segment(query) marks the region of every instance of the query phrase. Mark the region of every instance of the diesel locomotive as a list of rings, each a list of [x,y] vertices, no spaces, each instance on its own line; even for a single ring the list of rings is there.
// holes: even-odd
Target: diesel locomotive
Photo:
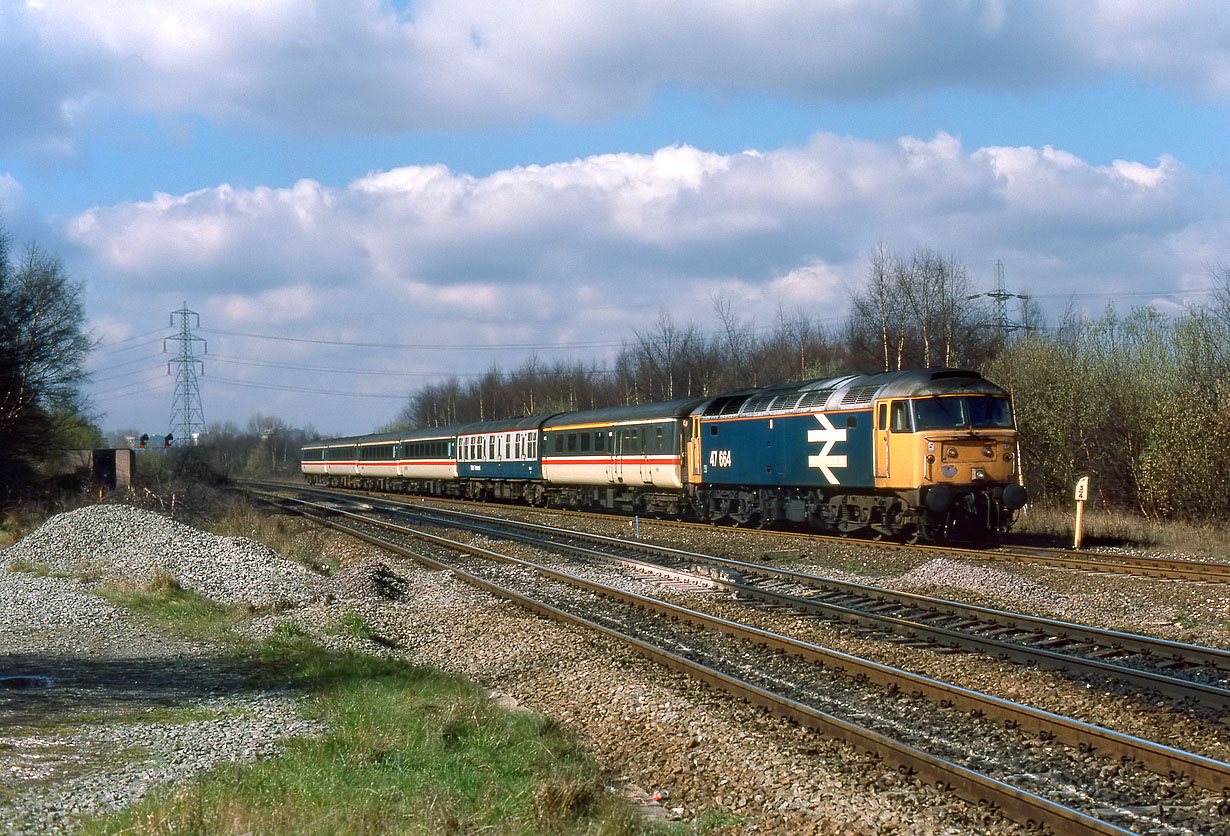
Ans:
[[[316,441],[302,448],[301,469],[308,483],[573,508],[596,508],[752,526],[798,523],[833,532],[925,540],[985,536],[1005,531],[1027,499],[1020,477],[1017,433],[1009,393],[973,372],[946,367],[780,384],[710,397]]]

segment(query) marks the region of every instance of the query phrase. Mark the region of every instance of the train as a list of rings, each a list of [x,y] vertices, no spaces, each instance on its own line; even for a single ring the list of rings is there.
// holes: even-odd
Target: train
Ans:
[[[797,526],[849,535],[921,541],[987,537],[1004,533],[1028,498],[1021,479],[1018,437],[1010,394],[974,371],[943,367],[792,382],[704,397],[319,440],[301,447],[301,472],[308,484],[575,509],[591,509],[755,527]]]

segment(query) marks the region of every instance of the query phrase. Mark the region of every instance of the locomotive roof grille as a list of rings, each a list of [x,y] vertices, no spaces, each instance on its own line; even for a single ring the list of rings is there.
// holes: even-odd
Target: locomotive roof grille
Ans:
[[[801,395],[793,407],[796,410],[803,410],[812,408],[823,407],[834,390],[833,388],[823,388],[809,391]]]
[[[718,414],[724,416],[738,414],[741,408],[748,398],[744,396],[742,397],[733,397],[726,402]]]
[[[745,415],[770,412],[773,408],[773,404],[777,397],[776,393],[749,398],[743,406],[741,413]]]
[[[843,397],[841,403],[844,406],[863,405],[869,405],[881,386],[879,384],[852,387]]]

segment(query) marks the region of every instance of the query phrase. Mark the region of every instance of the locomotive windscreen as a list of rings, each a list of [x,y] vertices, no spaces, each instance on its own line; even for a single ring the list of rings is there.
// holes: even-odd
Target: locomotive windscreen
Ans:
[[[916,431],[971,428],[972,429],[1011,429],[1014,423],[1008,398],[987,396],[956,396],[913,399],[912,403]]]

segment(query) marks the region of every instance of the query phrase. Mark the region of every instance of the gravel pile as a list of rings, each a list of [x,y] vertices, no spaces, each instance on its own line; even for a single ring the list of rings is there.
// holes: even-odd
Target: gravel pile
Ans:
[[[319,593],[320,577],[301,565],[282,559],[267,547],[246,538],[213,536],[152,512],[116,505],[97,505],[58,515],[3,553],[6,566],[43,567],[53,574],[145,586],[160,576],[171,576],[178,584],[221,603],[245,605],[260,609],[285,609],[300,605]]]

